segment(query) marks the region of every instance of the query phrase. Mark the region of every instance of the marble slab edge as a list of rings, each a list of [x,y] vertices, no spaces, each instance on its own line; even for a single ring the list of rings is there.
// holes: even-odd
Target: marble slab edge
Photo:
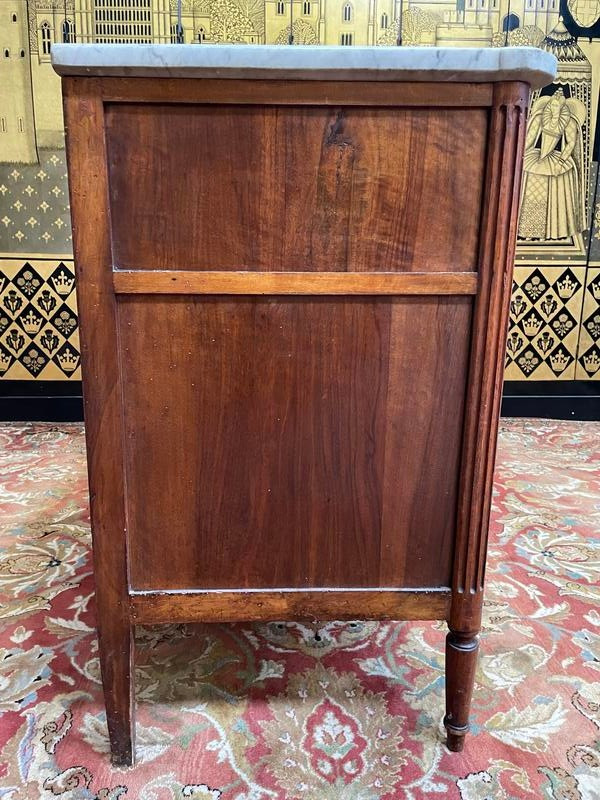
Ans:
[[[387,47],[278,46],[268,45],[102,44],[54,44],[51,53],[53,67],[58,74],[73,76],[260,79],[408,81],[429,82],[476,82],[525,81],[535,90],[553,81],[558,61],[552,54],[533,47],[483,48]]]

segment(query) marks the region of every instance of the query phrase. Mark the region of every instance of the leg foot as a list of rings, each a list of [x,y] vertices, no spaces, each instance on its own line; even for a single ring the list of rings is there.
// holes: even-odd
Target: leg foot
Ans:
[[[451,630],[447,635],[446,644],[446,715],[444,719],[444,724],[447,730],[447,747],[453,752],[462,752],[464,745],[464,740],[469,728],[469,717],[471,698],[474,682],[479,642],[477,633],[462,633]]]
[[[461,735],[453,733],[449,731],[447,733],[447,746],[450,751],[455,752],[459,752],[463,751],[464,747],[465,735]]]
[[[128,747],[123,751],[117,753],[113,751],[115,746],[111,738],[111,764],[115,767],[133,767],[134,759],[131,747]]]
[[[112,618],[109,625],[101,625],[99,631],[99,649],[112,763],[116,766],[132,766],[134,761],[134,712],[133,653],[133,631],[128,621],[122,622]]]

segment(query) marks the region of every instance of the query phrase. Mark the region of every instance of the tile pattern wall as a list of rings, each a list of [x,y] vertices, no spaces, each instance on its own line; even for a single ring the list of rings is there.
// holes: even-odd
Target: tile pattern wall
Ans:
[[[65,151],[60,149],[45,149],[39,151],[39,162],[28,164],[0,165],[0,252],[16,254],[20,253],[41,255],[70,254],[72,247]]]
[[[35,162],[0,165],[0,253],[5,254],[0,260],[0,380],[81,380],[78,324],[66,164],[64,149],[39,149],[39,160]]]
[[[43,380],[80,380],[79,362],[80,358],[77,307],[73,262],[68,260],[15,258],[0,260],[0,375],[3,379],[14,380],[38,379]]]
[[[346,45],[395,45],[400,35],[403,44],[506,46],[528,44],[552,51],[559,59],[559,74],[553,86],[534,97],[531,118],[540,121],[552,98],[561,97],[563,115],[576,133],[569,169],[576,179],[563,181],[567,139],[561,128],[550,157],[531,124],[526,151],[525,199],[521,211],[506,360],[506,379],[522,381],[557,380],[600,380],[600,198],[597,194],[598,129],[600,72],[600,0],[454,0],[323,0],[319,2],[260,0],[249,4],[234,0],[181,0],[181,30],[177,20],[177,0],[152,0],[147,29],[132,28],[131,41],[183,41],[203,45],[223,42],[270,43],[312,43]],[[65,156],[62,138],[60,83],[49,62],[52,41],[114,41],[128,37],[126,20],[119,21],[119,31],[97,11],[95,0],[0,0],[0,49],[5,80],[0,80],[0,380],[80,380],[79,347]],[[137,2],[127,4],[133,21],[139,13]],[[561,196],[560,207],[552,208],[550,197]]]
[[[588,267],[586,278],[586,284],[583,299],[577,364],[575,374],[575,379],[600,379],[600,266]]]
[[[516,266],[515,270],[510,310],[510,323],[507,345],[505,380],[520,380],[534,378],[538,380],[575,380],[576,362],[586,267],[553,267],[536,268]]]

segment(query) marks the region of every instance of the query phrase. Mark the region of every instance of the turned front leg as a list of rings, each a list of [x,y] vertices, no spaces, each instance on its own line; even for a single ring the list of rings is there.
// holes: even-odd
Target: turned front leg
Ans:
[[[443,721],[447,731],[447,746],[451,751],[458,752],[463,750],[465,736],[469,729],[469,719],[471,700],[474,683],[479,645],[479,638],[477,633],[466,633],[450,630],[446,639],[446,715]]]

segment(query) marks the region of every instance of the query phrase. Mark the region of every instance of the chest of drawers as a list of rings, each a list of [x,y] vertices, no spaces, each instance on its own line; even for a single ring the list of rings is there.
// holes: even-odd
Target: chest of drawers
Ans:
[[[80,320],[100,654],[112,753],[119,764],[133,758],[132,627],[137,623],[205,621],[372,618],[447,620],[447,746],[463,748],[478,644],[493,469],[526,113],[531,89],[552,80],[554,58],[531,49],[473,50],[66,45],[53,48],[55,68],[62,73]]]

